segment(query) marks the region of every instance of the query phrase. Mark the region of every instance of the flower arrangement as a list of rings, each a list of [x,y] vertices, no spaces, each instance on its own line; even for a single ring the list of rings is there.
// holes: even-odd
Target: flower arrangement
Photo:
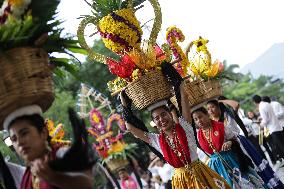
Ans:
[[[213,79],[219,79],[222,73],[224,67],[222,63],[218,60],[217,60],[212,63],[211,56],[211,55],[206,46],[209,41],[206,39],[201,38],[203,37],[198,37],[200,38],[196,40],[191,42],[188,48],[189,54],[190,52],[189,59],[190,63],[191,61],[190,68],[190,69],[194,75],[192,76],[198,79],[202,79],[206,80]],[[193,48],[194,45],[195,47],[195,51],[193,50],[189,50]]]
[[[49,136],[51,137],[51,145],[55,148],[65,146],[69,146],[71,145],[71,141],[69,140],[65,140],[63,139],[65,134],[63,127],[63,124],[58,124],[55,128],[54,122],[52,120],[48,119],[46,119],[45,122],[47,128],[49,132]]]
[[[184,77],[187,75],[189,64],[190,64],[187,57],[186,56],[183,51],[177,43],[178,41],[183,42],[185,39],[185,37],[180,29],[174,26],[167,28],[166,38],[169,45],[173,53],[173,54],[178,61],[177,65],[176,63],[175,66],[175,67],[182,77]]]
[[[66,36],[62,37],[62,27],[60,27],[61,21],[56,18],[56,9],[61,0],[43,0],[39,1],[35,0],[0,0],[1,9],[0,10],[0,51],[3,52],[19,47],[39,47],[44,49],[50,55],[49,59],[51,68],[54,68],[54,72],[58,75],[64,74],[60,68],[64,68],[65,70],[75,74],[76,66],[69,61],[71,57],[75,57],[70,52],[81,53],[85,53],[85,51],[78,46],[77,40],[74,40],[72,36]],[[51,56],[52,52],[63,53],[71,56],[68,58],[59,58]]]
[[[123,136],[119,131],[119,135],[114,136],[113,127],[113,123],[116,122],[118,126],[120,131],[125,131],[126,129],[125,123],[121,115],[117,114],[113,114],[108,117],[107,121],[104,120],[102,115],[100,111],[95,108],[90,111],[89,117],[91,125],[91,128],[88,128],[88,130],[89,134],[95,138],[96,142],[95,144],[94,142],[94,147],[97,151],[101,157],[103,163],[107,163],[113,159],[121,158],[122,159],[126,159],[127,153],[131,153],[135,150],[136,146],[135,144],[126,144],[123,140]]]
[[[107,6],[105,5],[103,0],[94,0],[88,4],[92,7],[94,14],[92,15],[85,16],[80,25],[77,33],[81,46],[87,50],[89,54],[89,56],[99,62],[107,64],[111,73],[118,76],[118,78],[108,83],[110,91],[115,92],[121,89],[131,82],[138,79],[143,75],[159,66],[165,58],[165,54],[160,47],[155,44],[156,38],[161,26],[161,11],[157,0],[149,0],[154,9],[155,17],[152,31],[151,32],[150,37],[146,42],[142,42],[142,38],[143,32],[139,22],[135,16],[135,11],[144,5],[140,5],[146,0],[111,0]],[[118,61],[94,52],[86,43],[84,37],[84,30],[88,23],[94,24],[97,28],[97,31],[101,36],[105,46],[120,56],[120,60]]]

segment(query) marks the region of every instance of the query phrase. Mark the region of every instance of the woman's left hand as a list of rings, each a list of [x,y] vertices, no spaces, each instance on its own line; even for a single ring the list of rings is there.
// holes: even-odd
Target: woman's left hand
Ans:
[[[227,141],[229,142],[225,142],[222,146],[222,150],[221,148],[222,151],[227,151],[231,149],[232,143],[231,141]]]
[[[41,180],[43,180],[49,183],[53,183],[52,182],[55,176],[55,171],[53,171],[50,167],[48,163],[49,161],[48,155],[47,155],[42,159],[37,159],[32,162],[31,171],[35,176]]]

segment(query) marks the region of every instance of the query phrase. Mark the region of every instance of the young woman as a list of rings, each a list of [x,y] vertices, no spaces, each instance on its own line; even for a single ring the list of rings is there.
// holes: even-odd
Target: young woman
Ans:
[[[250,160],[242,151],[237,141],[237,135],[233,132],[231,132],[228,128],[224,128],[223,123],[217,122],[210,119],[208,113],[205,108],[200,108],[192,112],[193,120],[199,129],[198,132],[198,140],[201,147],[206,153],[210,155],[210,160],[208,166],[214,170],[227,180],[228,183],[234,188],[243,187],[241,186],[236,186],[237,182],[233,182],[232,175],[233,171],[240,171],[242,177],[249,182],[245,184],[255,188],[264,188],[264,183],[257,174],[249,165],[253,166]]]
[[[242,148],[249,156],[255,165],[254,169],[258,172],[258,174],[267,185],[271,188],[276,188],[279,186],[283,187],[283,185],[272,169],[269,165],[268,161],[260,153],[249,140],[245,137],[239,134],[240,132],[240,127],[246,134],[245,126],[236,114],[238,108],[238,104],[236,101],[228,100],[222,100],[218,102],[217,100],[212,100],[207,102],[207,109],[210,116],[212,120],[217,121],[223,123],[226,129],[228,129],[236,135]],[[223,104],[227,104],[234,109],[232,111]]]
[[[133,114],[130,107],[131,102],[123,90],[120,96],[122,105],[124,109],[123,113],[127,128],[133,135],[148,143],[161,153],[166,161],[175,168],[174,174],[172,178],[172,189],[190,189],[197,188],[201,189],[210,188],[218,189],[219,188],[226,189],[230,187],[223,178],[200,161],[198,159],[196,142],[193,129],[191,125],[191,121],[190,108],[182,84],[180,88],[182,116],[179,119],[179,123],[175,124],[171,112],[165,105],[158,104],[152,105],[151,116],[159,130],[159,134],[150,133],[142,130],[134,125],[137,123],[132,121]]]
[[[80,172],[71,172],[72,166],[67,167],[68,172],[57,171],[53,170],[56,166],[62,166],[58,169],[62,169],[66,163],[71,161],[73,156],[71,155],[76,148],[80,153],[80,143],[76,143],[64,154],[62,149],[52,149],[49,145],[49,138],[48,131],[45,125],[43,117],[41,116],[42,112],[40,107],[36,105],[31,105],[19,109],[10,114],[4,121],[4,128],[9,131],[11,140],[16,151],[25,161],[27,165],[27,168],[21,183],[21,189],[50,189],[54,188],[65,189],[74,189],[81,188],[92,189],[92,180],[86,173]],[[65,163],[58,161],[56,163],[56,159],[66,157]],[[76,158],[73,160],[79,160],[70,163],[81,164],[81,159]],[[79,165],[73,169],[80,170]],[[80,155],[84,158],[84,152]],[[82,137],[78,140],[82,141]],[[74,136],[74,137],[78,139],[78,137]],[[55,164],[59,162],[59,165]]]

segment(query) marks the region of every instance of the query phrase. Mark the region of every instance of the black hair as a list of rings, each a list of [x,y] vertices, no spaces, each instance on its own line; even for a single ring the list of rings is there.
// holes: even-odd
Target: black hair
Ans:
[[[241,148],[239,143],[235,140],[232,140],[232,144],[231,148],[233,152],[236,156],[238,163],[240,167],[240,171],[243,172],[245,172],[249,170],[249,167],[254,167],[254,166],[250,158],[245,154]]]
[[[271,101],[270,97],[266,96],[263,96],[262,99],[262,101],[269,103],[271,103]]]
[[[254,95],[252,98],[253,102],[258,103],[260,103],[262,100],[260,96],[258,95]]]
[[[153,115],[152,117],[153,112],[159,108],[163,108],[165,110],[170,113],[170,110],[168,106],[164,105],[157,107],[151,110],[150,112],[152,120],[153,120]]]
[[[211,100],[207,102],[207,104],[211,104],[210,103],[215,105],[220,108],[221,114],[218,121],[223,123],[225,119],[225,112],[233,119],[234,119],[241,129],[246,137],[248,137],[248,131],[247,131],[245,126],[243,122],[240,118],[237,112],[226,106],[222,103],[220,103],[216,100]]]
[[[121,172],[119,171],[124,171],[128,173],[128,170],[124,167],[119,168],[117,169],[117,173]]]
[[[207,115],[208,115],[208,111],[203,107],[201,107],[197,109],[193,111],[192,111],[191,115],[192,115],[197,112],[201,112]]]
[[[9,127],[15,123],[19,121],[24,121],[28,122],[31,126],[35,127],[40,134],[46,127],[45,121],[43,117],[41,115],[37,114],[32,114],[34,115],[26,115],[15,118],[8,126],[8,131],[9,129]],[[47,141],[50,143],[51,139],[52,138],[48,135]]]
[[[21,121],[25,121],[32,125],[33,126],[40,132],[44,129],[45,125],[45,122],[43,117],[38,114],[35,114],[31,115],[26,115],[15,118],[9,125],[8,128],[16,122]]]
[[[78,118],[77,111],[76,113],[73,109],[69,108],[68,111],[69,117],[71,124],[73,132],[73,139],[71,147],[67,151],[62,158],[58,158],[48,163],[53,170],[63,172],[71,172],[82,171],[87,170],[92,168],[94,164],[98,161],[98,157],[95,154],[88,140],[88,132],[87,132],[85,123],[83,119]]]
[[[5,187],[3,188],[10,189],[16,189],[16,187],[15,182],[9,169],[4,159],[4,156],[3,158],[1,151],[0,153],[0,171],[2,175],[4,181],[4,185]]]

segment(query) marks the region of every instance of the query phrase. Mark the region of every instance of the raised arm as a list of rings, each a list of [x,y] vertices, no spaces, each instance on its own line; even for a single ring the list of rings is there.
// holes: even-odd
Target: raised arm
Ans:
[[[187,94],[184,88],[184,84],[183,82],[180,86],[181,101],[182,111],[182,115],[187,122],[191,124],[192,122],[191,111],[191,107],[190,107]]]
[[[148,138],[146,134],[145,136],[145,132],[147,131],[143,131],[143,130],[136,127],[133,124],[129,123],[128,122],[126,118],[125,120],[126,126],[128,131],[130,132],[136,137],[142,140],[147,143],[149,143],[149,139]],[[121,103],[125,110],[128,111],[125,109],[130,109],[126,107],[130,106],[129,105],[127,101],[125,96],[125,92],[123,90],[120,94]],[[125,112],[123,113],[128,114],[131,112],[127,111],[129,112]]]
[[[233,108],[234,111],[238,111],[239,107],[239,103],[237,101],[233,100],[225,99],[227,100],[219,100],[219,102],[223,103]]]

